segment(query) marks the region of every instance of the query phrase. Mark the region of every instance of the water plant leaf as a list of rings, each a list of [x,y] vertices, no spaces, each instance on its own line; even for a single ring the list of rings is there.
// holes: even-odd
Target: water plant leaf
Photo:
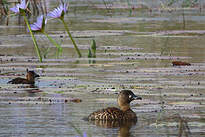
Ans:
[[[74,129],[79,135],[83,137],[83,135],[82,131],[73,124],[74,123],[69,122],[70,125],[73,129],[74,127]]]
[[[92,41],[91,47],[92,53],[92,57],[95,58],[96,58],[96,43],[94,39]]]
[[[65,93],[65,91],[55,91],[55,93],[61,94]]]
[[[88,58],[92,58],[92,53],[90,47],[88,50]]]

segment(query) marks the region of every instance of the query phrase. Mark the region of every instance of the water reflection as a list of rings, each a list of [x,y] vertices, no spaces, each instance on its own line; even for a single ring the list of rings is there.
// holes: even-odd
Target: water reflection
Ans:
[[[164,126],[165,127],[172,124],[176,124],[176,126],[178,129],[178,133],[176,132],[178,136],[178,137],[187,136],[187,137],[192,135],[191,134],[190,128],[188,124],[188,119],[184,118],[178,113],[174,114],[169,116],[170,117],[165,116],[159,119],[158,118],[158,122],[153,124],[152,126],[156,125],[155,124],[162,127]]]
[[[99,127],[108,128],[119,128],[118,133],[118,137],[127,137],[131,136],[130,129],[134,126],[136,125],[137,121],[138,120],[122,121],[114,120],[110,121],[106,120],[91,120],[93,121],[88,121],[91,123]]]
[[[22,88],[29,88],[24,90],[27,92],[30,93],[36,93],[41,92],[43,91],[39,89],[38,86],[37,86],[33,84],[29,84],[31,85],[27,85]]]

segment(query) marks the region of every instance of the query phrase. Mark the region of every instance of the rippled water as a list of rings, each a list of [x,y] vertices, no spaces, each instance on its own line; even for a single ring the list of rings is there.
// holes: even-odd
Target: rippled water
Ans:
[[[45,36],[36,33],[36,36],[42,51],[50,50],[43,63],[39,63],[35,53],[32,41],[25,28],[24,23],[18,24],[18,17],[9,17],[9,26],[6,26],[6,19],[1,19],[0,30],[0,78],[0,136],[79,136],[75,127],[81,131],[93,136],[163,136],[187,136],[203,136],[205,133],[204,129],[205,125],[204,121],[205,109],[204,99],[205,81],[205,57],[204,50],[205,36],[204,31],[205,25],[204,18],[204,12],[199,12],[198,9],[185,11],[185,18],[186,22],[184,26],[181,11],[170,13],[166,11],[161,13],[157,10],[152,12],[144,11],[133,11],[131,16],[129,11],[123,8],[119,9],[115,8],[108,12],[105,8],[101,8],[105,5],[97,3],[75,2],[70,3],[71,7],[66,17],[68,23],[75,39],[83,54],[83,58],[77,58],[77,55],[70,40],[65,33],[62,24],[55,20],[49,21],[46,29],[53,38],[62,43],[63,51],[63,55],[57,59],[55,56],[55,47],[48,42]],[[124,89],[130,89],[136,94],[142,96],[143,101],[135,101],[131,104],[132,110],[138,114],[138,121],[133,127],[125,126],[109,128],[101,123],[97,125],[82,119],[92,112],[98,109],[110,106],[117,106],[116,100],[118,91]],[[25,77],[26,68],[34,70],[41,76],[37,81],[34,88],[23,85],[12,85],[6,83],[11,79],[15,77]],[[97,44],[97,57],[94,64],[90,64],[86,54],[93,38]],[[191,66],[172,66],[172,62],[177,60],[184,61],[191,63]],[[83,102],[73,102],[72,99],[81,99]],[[51,3],[50,8],[54,7],[55,3]],[[22,18],[19,22],[23,22]]]

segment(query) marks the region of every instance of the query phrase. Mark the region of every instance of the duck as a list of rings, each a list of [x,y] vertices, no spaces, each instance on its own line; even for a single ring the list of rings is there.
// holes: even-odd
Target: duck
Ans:
[[[104,109],[98,110],[92,113],[88,116],[88,120],[91,121],[97,120],[114,121],[114,120],[121,121],[132,120],[137,121],[137,117],[135,112],[130,108],[130,102],[132,102],[134,100],[142,100],[142,98],[138,96],[137,96],[130,90],[121,90],[118,96],[117,102],[119,106],[119,108],[113,107],[109,107]]]
[[[35,83],[35,79],[36,77],[40,77],[38,74],[33,71],[28,71],[28,68],[27,71],[26,78],[22,78],[18,77],[14,79],[13,79],[7,83],[14,84],[34,84]]]

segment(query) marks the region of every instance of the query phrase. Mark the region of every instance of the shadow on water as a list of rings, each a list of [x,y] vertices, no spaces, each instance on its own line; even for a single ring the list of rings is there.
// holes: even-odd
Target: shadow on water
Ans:
[[[33,84],[23,87],[27,89],[24,90],[29,93],[31,94],[29,95],[34,95],[34,93],[36,93],[43,92],[43,91],[39,89],[39,87]]]

